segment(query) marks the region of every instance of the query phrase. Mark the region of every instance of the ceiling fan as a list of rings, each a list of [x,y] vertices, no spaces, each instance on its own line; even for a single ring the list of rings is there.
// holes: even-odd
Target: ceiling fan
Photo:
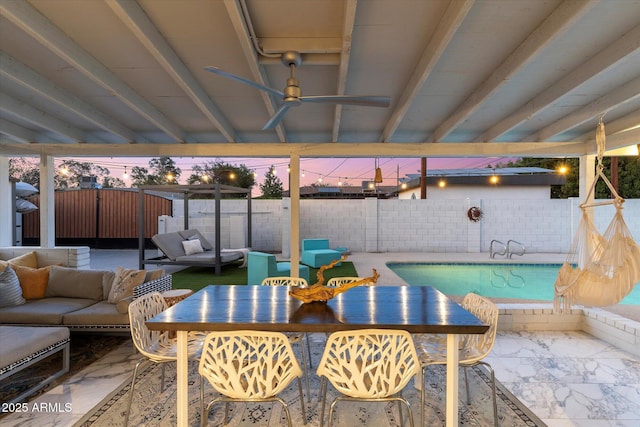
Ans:
[[[216,67],[211,66],[205,67],[205,70],[240,82],[269,93],[278,97],[284,101],[282,105],[263,127],[263,130],[272,129],[276,127],[290,108],[307,102],[318,103],[341,104],[369,106],[376,107],[388,107],[390,104],[390,97],[382,96],[365,96],[331,95],[302,96],[298,80],[295,76],[295,69],[302,64],[302,59],[300,53],[295,51],[287,51],[282,54],[282,63],[290,68],[290,76],[287,80],[287,84],[283,91],[277,90],[222,70]]]

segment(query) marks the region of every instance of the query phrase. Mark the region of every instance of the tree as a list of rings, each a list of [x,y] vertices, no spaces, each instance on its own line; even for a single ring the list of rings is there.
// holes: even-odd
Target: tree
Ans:
[[[57,172],[54,176],[54,189],[79,188],[83,177],[96,177],[96,183],[105,188],[125,187],[125,183],[121,179],[112,177],[111,178],[109,169],[94,164],[89,162],[80,162],[73,160],[66,160],[61,163]],[[26,182],[39,188],[40,173],[39,168],[39,164],[35,159],[19,158],[11,158],[9,161],[9,172],[10,176],[21,181]]]
[[[39,171],[38,163],[31,158],[18,157],[9,159],[9,176],[20,181],[30,184],[39,189],[40,172]]]
[[[163,185],[167,184],[176,185],[182,172],[180,168],[176,167],[175,162],[169,157],[164,156],[159,158],[152,158],[148,163],[151,173],[147,168],[136,166],[132,167],[131,173],[132,187],[137,187],[145,185]]]
[[[206,184],[217,183],[244,188],[252,188],[255,184],[255,180],[253,171],[249,169],[244,165],[239,166],[226,163],[220,160],[215,160],[199,165],[192,166],[192,173],[186,181],[190,184]]]
[[[575,158],[564,159],[550,158],[523,158],[513,162],[509,162],[505,167],[539,167],[556,170],[562,165],[566,165],[568,168],[565,185],[552,186],[551,191],[551,198],[558,198],[579,197],[579,159]],[[640,159],[637,157],[619,157],[618,174],[618,179],[619,185],[618,192],[621,197],[630,199],[633,198],[640,198]],[[595,198],[602,199],[608,199],[611,195],[604,181],[600,180],[596,184]],[[611,179],[611,157],[603,158],[604,173],[610,181]]]
[[[283,190],[283,186],[282,182],[278,176],[274,173],[275,169],[274,165],[271,165],[269,169],[265,174],[265,178],[264,183],[260,184],[260,188],[262,192],[262,197],[269,199],[277,199],[282,198]]]

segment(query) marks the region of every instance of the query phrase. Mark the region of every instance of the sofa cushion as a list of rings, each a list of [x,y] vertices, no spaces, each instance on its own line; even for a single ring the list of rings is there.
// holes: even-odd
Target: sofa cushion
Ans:
[[[163,269],[155,269],[151,270],[146,270],[145,279],[144,277],[144,282],[147,282],[159,279],[165,275],[165,270]]]
[[[34,268],[38,268],[37,256],[35,251],[31,251],[33,252],[26,253],[8,260],[0,260],[0,271],[3,271],[9,264],[13,265],[24,266]]]
[[[128,314],[119,313],[116,308],[116,304],[112,304],[105,301],[100,301],[100,302],[93,304],[81,309],[64,314],[62,320],[62,324],[66,326],[81,325],[129,325],[129,319]]]
[[[0,272],[0,307],[7,307],[19,305],[27,303],[22,294],[22,289],[20,286],[19,280],[14,270],[9,266],[3,270],[5,271]]]
[[[62,319],[64,314],[85,308],[96,303],[96,301],[91,299],[75,298],[65,298],[54,297],[34,300],[29,300],[24,304],[11,307],[5,307],[0,310],[0,323],[7,324],[47,324],[58,325],[62,323]]]
[[[182,243],[185,253],[187,256],[195,254],[204,252],[204,250],[199,239],[194,239],[192,240],[184,240]]]
[[[120,300],[129,296],[133,295],[133,289],[144,282],[146,271],[144,270],[126,269],[122,267],[118,267],[116,271],[112,286],[107,301],[112,304],[116,304]]]
[[[0,349],[0,368],[5,367],[13,363],[32,356],[46,348],[69,338],[69,329],[61,327],[49,327],[45,328],[35,327],[13,326],[0,326],[0,342],[6,343]]]
[[[84,298],[99,301],[104,299],[104,288],[107,287],[110,291],[113,280],[113,272],[98,270],[80,270],[72,268],[57,266],[52,266],[49,275],[49,281],[45,295],[46,298],[53,297]]]

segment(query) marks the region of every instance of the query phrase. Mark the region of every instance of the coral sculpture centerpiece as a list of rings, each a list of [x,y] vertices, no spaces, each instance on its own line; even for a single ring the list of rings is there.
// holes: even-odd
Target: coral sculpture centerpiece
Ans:
[[[324,271],[333,267],[338,263],[347,259],[345,254],[341,259],[332,261],[330,264],[321,266],[317,274],[317,282],[310,286],[305,288],[296,287],[289,291],[289,295],[305,303],[318,302],[326,302],[337,295],[357,286],[364,285],[372,285],[376,283],[379,275],[374,268],[372,276],[357,281],[349,282],[337,287],[330,287],[324,286]]]

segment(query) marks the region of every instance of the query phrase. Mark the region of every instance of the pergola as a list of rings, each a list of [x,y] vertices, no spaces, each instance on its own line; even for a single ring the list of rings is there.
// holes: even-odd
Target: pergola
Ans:
[[[141,269],[146,264],[180,264],[180,262],[170,261],[160,261],[156,259],[149,260],[145,259],[145,237],[144,232],[145,228],[144,199],[145,193],[149,192],[154,193],[169,193],[180,196],[184,202],[183,206],[184,230],[189,230],[189,200],[194,196],[202,195],[213,196],[215,211],[214,224],[215,238],[214,242],[215,264],[215,274],[220,276],[221,270],[221,201],[223,195],[240,194],[246,195],[247,203],[247,246],[251,248],[252,234],[252,228],[251,223],[252,219],[251,200],[251,190],[249,189],[216,183],[216,184],[182,185],[157,185],[143,186],[139,187],[138,206],[138,215],[139,219],[138,224],[139,237],[138,241],[139,257],[139,265]]]

